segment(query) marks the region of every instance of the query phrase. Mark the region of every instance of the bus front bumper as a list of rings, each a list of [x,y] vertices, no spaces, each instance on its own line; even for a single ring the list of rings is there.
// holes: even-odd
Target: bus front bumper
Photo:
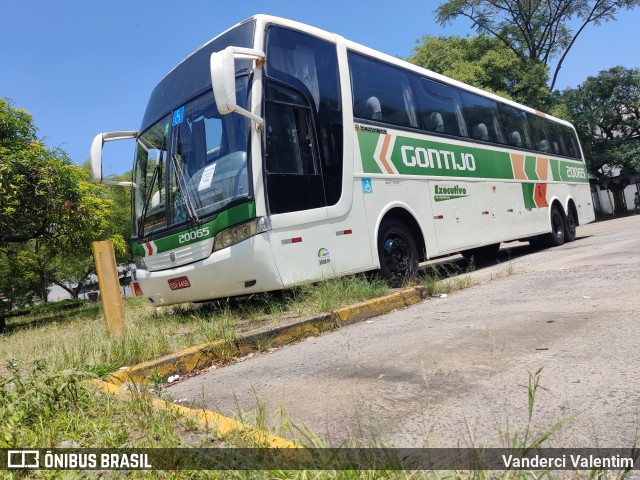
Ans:
[[[152,272],[142,269],[136,270],[136,278],[144,296],[154,305],[158,306],[189,302],[195,302],[281,289],[283,286],[274,261],[267,232],[253,237],[230,247],[213,253],[207,258],[188,265],[165,270]]]

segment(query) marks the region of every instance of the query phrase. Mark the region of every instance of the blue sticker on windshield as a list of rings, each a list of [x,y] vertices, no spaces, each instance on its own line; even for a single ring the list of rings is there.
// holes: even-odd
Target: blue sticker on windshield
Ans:
[[[184,115],[184,106],[174,111],[173,118],[172,126],[175,126],[181,123],[182,123]]]

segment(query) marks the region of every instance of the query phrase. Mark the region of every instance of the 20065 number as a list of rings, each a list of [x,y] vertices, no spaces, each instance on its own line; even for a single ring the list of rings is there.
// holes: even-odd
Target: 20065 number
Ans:
[[[178,241],[180,244],[208,237],[210,233],[209,227],[204,227],[194,231],[187,232],[178,236]]]

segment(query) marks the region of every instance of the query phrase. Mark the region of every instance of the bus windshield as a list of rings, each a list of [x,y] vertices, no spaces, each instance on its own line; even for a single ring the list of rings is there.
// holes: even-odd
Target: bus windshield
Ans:
[[[221,211],[231,202],[247,198],[250,192],[247,158],[247,145],[250,122],[238,114],[220,115],[214,101],[213,94],[210,90],[178,108],[145,131],[138,139],[134,172],[135,191],[133,205],[134,235],[143,238],[177,224],[193,221]],[[240,75],[237,80],[237,97],[241,105],[246,107],[248,75]]]

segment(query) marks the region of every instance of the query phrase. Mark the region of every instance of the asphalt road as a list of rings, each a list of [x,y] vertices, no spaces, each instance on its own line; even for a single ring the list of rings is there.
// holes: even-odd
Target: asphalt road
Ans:
[[[630,447],[640,435],[640,215],[579,227],[577,241],[553,249],[534,251],[523,244],[503,245],[500,264],[479,269],[471,275],[478,284],[440,299],[435,299],[264,354],[181,381],[167,390],[174,399],[231,416],[254,416],[260,407],[274,427],[280,424],[283,411],[293,424],[279,434],[303,442],[303,432],[310,432],[332,447],[347,442],[372,444],[372,439],[394,447],[507,446],[516,431],[521,436],[528,426],[527,385],[530,373],[542,369],[530,426],[532,435],[547,431],[558,421],[567,421],[545,444],[551,447]]]

